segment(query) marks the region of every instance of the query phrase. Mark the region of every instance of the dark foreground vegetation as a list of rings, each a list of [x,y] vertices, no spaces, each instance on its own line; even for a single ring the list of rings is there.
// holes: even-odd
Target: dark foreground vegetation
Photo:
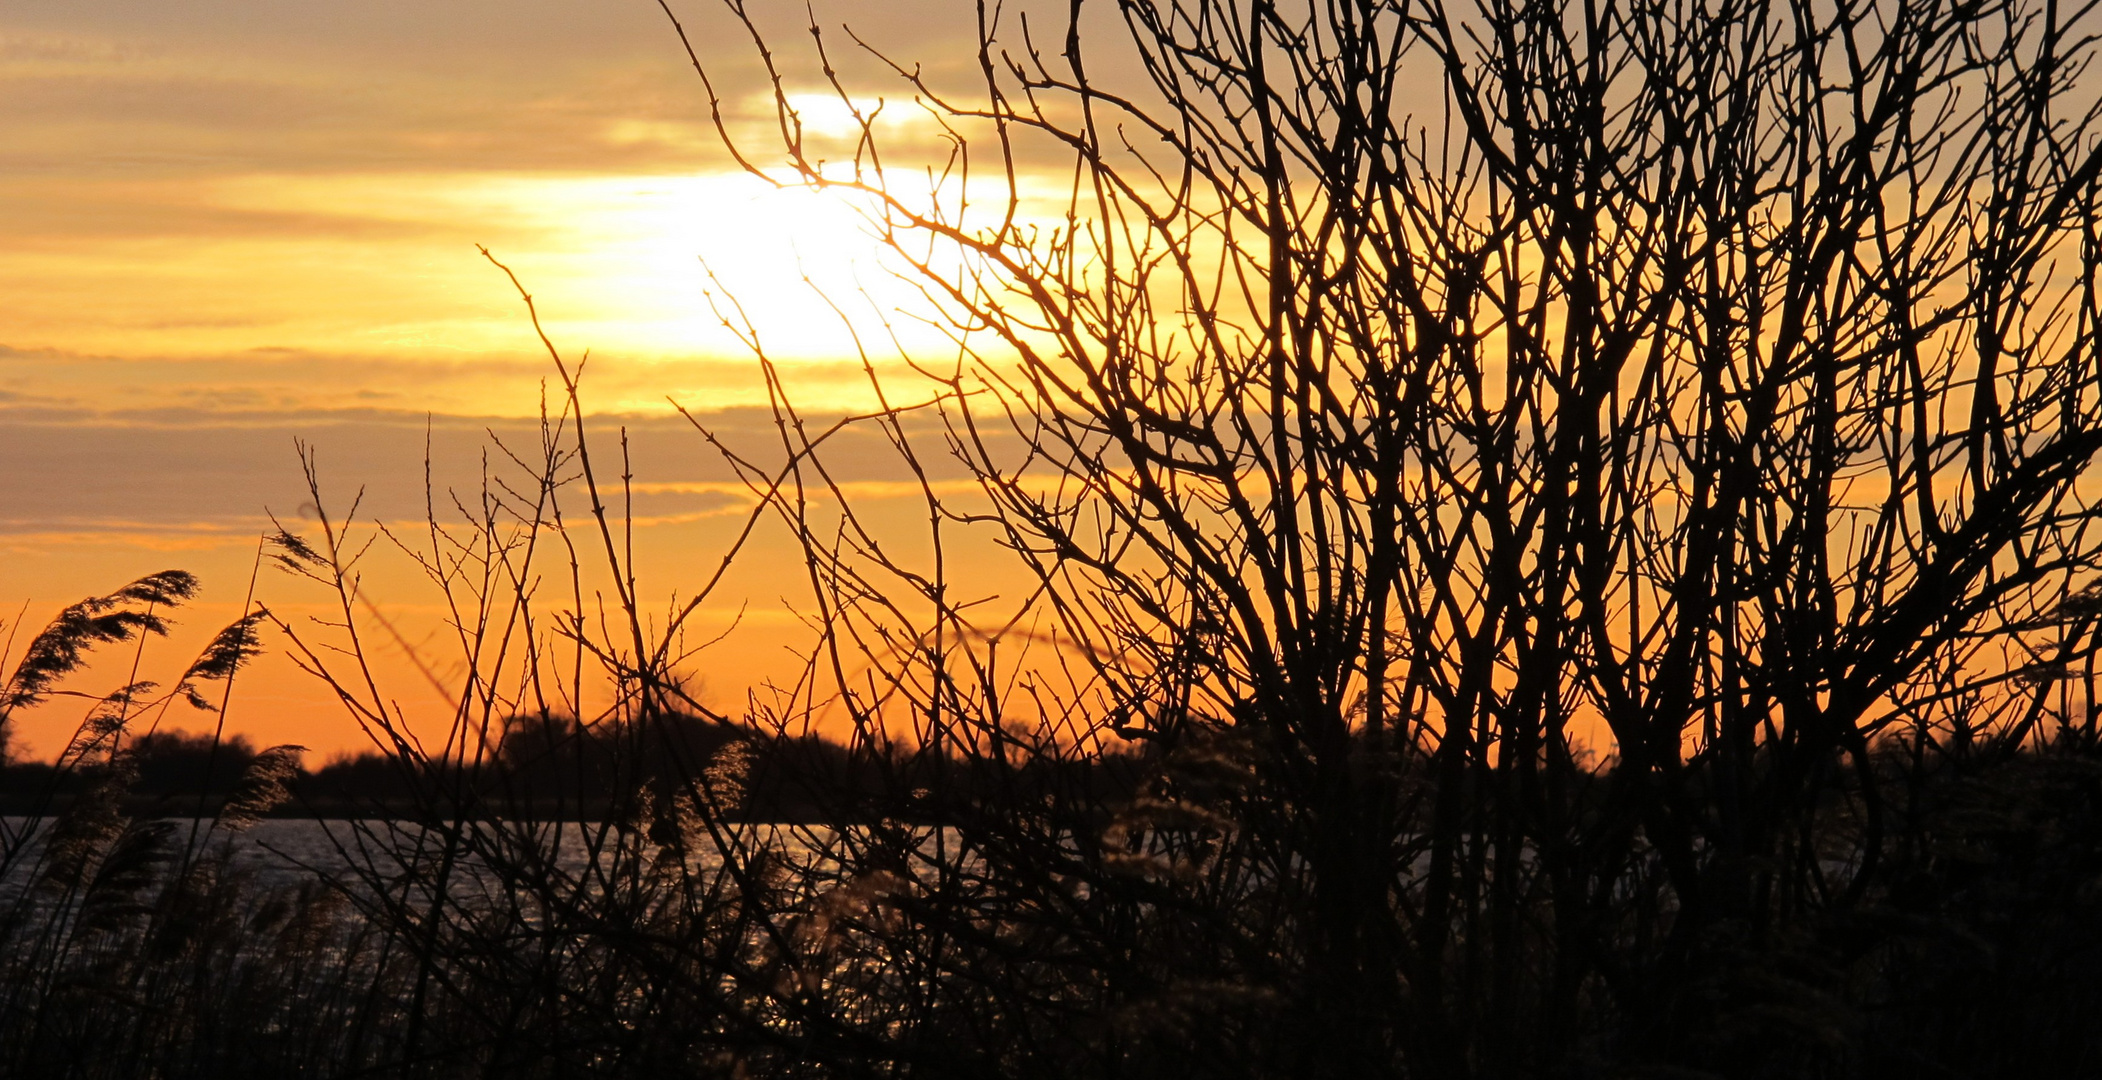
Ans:
[[[405,774],[376,758],[286,781],[293,790],[386,765],[388,820],[329,822],[339,856],[313,875],[270,874],[235,860],[237,838],[288,795],[257,789],[270,761],[235,742],[221,746],[243,768],[212,794],[212,819],[190,821],[193,792],[170,782],[170,741],[82,767],[81,792],[27,844],[14,821],[0,903],[0,1071],[9,1076],[1042,1076],[1320,1076],[1307,1035],[1318,972],[1269,943],[1298,934],[1315,902],[1237,848],[1280,823],[1248,738],[1225,732],[1052,775],[965,757],[853,762],[799,740],[712,740],[689,774],[666,773],[662,761],[695,745],[683,725],[613,746],[567,742],[479,769]],[[1449,977],[1483,1010],[1463,1022],[1512,1032],[1471,1074],[1531,1074],[1542,1036],[1489,1011],[1569,1025],[1573,1047],[1548,1075],[1897,1076],[2089,1075],[2101,1040],[2090,1020],[2102,1006],[2102,742],[2093,728],[2057,726],[2025,746],[1989,736],[1929,747],[1891,738],[1859,769],[1833,756],[1814,832],[1785,847],[1779,864],[1734,871],[1771,880],[1790,870],[1815,887],[1761,920],[1711,924],[1682,960],[1667,945],[1683,910],[1650,849],[1584,902],[1586,947],[1612,949],[1556,1015],[1558,950],[1578,933],[1556,926],[1552,883],[1526,869],[1512,909],[1526,952],[1462,947]],[[1435,754],[1361,741],[1351,760],[1415,802],[1436,792]],[[537,819],[515,816],[551,761],[592,772],[605,801]],[[751,810],[767,770],[817,783],[795,825]],[[1621,776],[1611,766],[1588,774],[1571,800],[1586,827],[1609,821]],[[129,776],[131,813],[95,800],[115,773]],[[1860,815],[1866,785],[1894,795],[1880,824]],[[1881,859],[1861,865],[1863,832],[1882,829]],[[1422,863],[1431,838],[1405,837]],[[1245,866],[1221,891],[1221,865]]]
[[[720,570],[661,608],[630,560],[627,443],[581,407],[580,364],[543,337],[560,383],[537,445],[495,445],[484,490],[432,494],[451,513],[414,528],[337,513],[308,455],[314,516],[271,550],[335,617],[297,624],[256,608],[165,690],[139,683],[99,697],[58,768],[78,787],[39,831],[11,818],[0,851],[0,1065],[34,1076],[1813,1077],[2083,1076],[2102,1072],[2102,770],[2095,660],[2102,630],[2102,169],[2094,9],[2020,0],[1544,4],[1111,0],[1042,10],[983,5],[971,86],[813,34],[804,54],[768,47],[772,14],[732,1],[711,33],[749,33],[771,113],[695,58],[725,146],[758,179],[824,190],[857,206],[954,339],[938,356],[872,357],[870,412],[807,417],[734,303],[720,304],[765,374],[779,441],[744,447],[693,424],[749,495],[744,532],[696,566],[733,566],[748,543],[794,545],[807,665],[721,716],[695,698]],[[196,826],[160,824],[136,803],[161,709],[216,710],[260,634],[319,678],[374,741],[389,815],[337,828],[336,870],[302,884],[264,881],[234,858],[238,837],[300,781],[290,747],[261,750]],[[458,643],[448,728],[409,731],[366,657],[363,564],[384,557],[422,569]],[[13,662],[0,712],[51,701],[96,650],[150,635],[195,582],[170,572],[70,608]],[[848,86],[857,65],[898,81],[926,128],[881,126]],[[793,104],[828,84],[863,122],[844,138],[803,130]],[[911,504],[869,510],[866,478]]]

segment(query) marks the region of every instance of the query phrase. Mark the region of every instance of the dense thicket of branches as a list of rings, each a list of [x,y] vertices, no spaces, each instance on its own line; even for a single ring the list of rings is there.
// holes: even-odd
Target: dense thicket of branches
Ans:
[[[2017,2],[1244,2],[1123,0],[1030,15],[981,6],[983,86],[961,94],[896,69],[957,145],[931,186],[865,125],[847,164],[824,164],[777,72],[780,144],[754,150],[717,106],[726,143],[756,175],[855,196],[955,330],[959,360],[943,364],[945,448],[978,479],[985,501],[928,500],[935,530],[990,529],[1042,584],[1015,622],[987,624],[947,592],[940,561],[906,567],[866,534],[807,508],[821,447],[776,504],[804,538],[832,648],[851,654],[880,639],[933,645],[882,684],[830,686],[866,725],[895,724],[906,698],[926,740],[981,755],[1065,753],[1070,724],[1232,761],[1231,780],[1167,780],[1141,849],[1184,852],[1155,896],[1062,926],[1109,1003],[1259,989],[1266,1036],[1216,1026],[1217,1069],[1529,1074],[1590,1055],[1736,1071],[1807,1069],[1847,1057],[1804,1032],[1838,1030],[1789,951],[1888,908],[1892,876],[1933,870],[1919,776],[1948,748],[2093,736],[2093,458],[2102,447],[2097,144],[2091,8]],[[1088,675],[1067,699],[1020,708],[993,668],[1002,626],[1051,626]],[[982,907],[1061,910],[1054,893],[1015,896],[1032,871],[1078,872],[1039,850],[924,927],[961,972],[1010,951],[948,943]],[[1073,179],[1062,226],[1026,197],[1049,159]],[[1003,1000],[1015,1038],[1057,1000]],[[1873,933],[1824,959],[1874,954]],[[730,5],[777,73],[753,19]],[[907,462],[929,453],[894,427]]]

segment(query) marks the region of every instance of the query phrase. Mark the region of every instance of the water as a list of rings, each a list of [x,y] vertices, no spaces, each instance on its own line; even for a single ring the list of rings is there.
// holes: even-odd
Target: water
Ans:
[[[226,871],[246,876],[265,887],[296,886],[319,880],[354,889],[385,889],[409,879],[429,880],[443,867],[449,875],[449,891],[482,891],[516,876],[572,883],[659,857],[657,846],[643,838],[594,823],[469,824],[446,862],[446,833],[403,821],[367,820],[267,819],[238,832],[214,827],[210,819],[158,818],[169,829],[161,851],[163,865],[190,859],[223,858]],[[42,872],[53,821],[0,817],[8,838],[0,867],[0,903],[20,897]],[[709,870],[721,865],[712,848],[702,844],[689,852],[688,869]]]

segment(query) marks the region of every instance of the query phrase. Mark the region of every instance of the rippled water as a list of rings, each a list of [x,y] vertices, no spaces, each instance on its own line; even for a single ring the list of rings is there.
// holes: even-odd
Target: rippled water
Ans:
[[[186,847],[193,855],[225,853],[229,870],[252,874],[263,884],[295,884],[321,877],[347,883],[397,878],[408,865],[433,861],[443,853],[444,835],[409,822],[298,819],[269,819],[237,832],[213,827],[209,819],[159,819],[172,827],[165,844],[178,859]],[[486,832],[496,826],[479,826],[488,845],[517,859],[535,855],[560,876],[575,875],[606,859],[612,836],[603,826],[571,823],[503,827],[507,834],[499,840]],[[33,825],[25,818],[2,819],[14,849],[0,877],[0,895],[15,895],[37,875],[53,824],[49,818]],[[478,858],[456,851],[455,880],[459,885],[487,884],[496,875]],[[702,866],[716,862],[707,852],[697,859]]]

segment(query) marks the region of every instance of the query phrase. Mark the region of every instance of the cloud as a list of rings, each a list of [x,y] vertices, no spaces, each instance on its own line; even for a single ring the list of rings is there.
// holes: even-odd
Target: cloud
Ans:
[[[126,174],[357,168],[436,170],[634,172],[723,163],[709,132],[706,96],[668,22],[650,5],[578,4],[561,0],[449,0],[445,3],[222,0],[179,4],[18,0],[0,14],[0,118],[11,134],[0,150],[0,171]],[[875,39],[915,50],[934,72],[971,69],[967,24],[949,3],[892,3],[876,18],[855,4],[820,6],[819,19],[833,28],[848,20]],[[681,4],[695,43],[714,73],[741,85],[764,85],[755,53],[718,11]],[[771,28],[783,42],[804,42],[801,4]],[[791,75],[822,85],[799,43],[785,59]]]
[[[364,519],[417,522],[425,516],[427,475],[437,506],[478,502],[486,479],[530,491],[530,481],[508,455],[537,461],[543,433],[537,422],[511,417],[425,416],[380,409],[219,412],[175,408],[92,411],[10,403],[0,409],[0,533],[18,544],[127,540],[165,549],[255,537],[273,514],[290,523],[313,511],[298,447],[305,446],[322,482],[323,501],[339,516],[355,500]],[[754,503],[739,477],[682,416],[613,414],[589,418],[605,498],[644,527],[685,523],[745,508]],[[918,498],[915,478],[879,430],[866,424],[837,434],[826,444],[827,471],[857,499]],[[766,470],[778,469],[783,460],[770,410],[737,408],[695,414],[717,437]],[[910,421],[934,477],[953,486],[961,472],[943,458],[933,417]],[[618,494],[623,435],[635,480],[626,496]],[[834,418],[816,414],[809,427],[821,431]]]
[[[0,197],[13,211],[0,219],[0,237],[16,244],[43,240],[69,246],[107,240],[224,239],[326,237],[365,242],[381,242],[433,237],[438,232],[430,223],[370,213],[349,205],[334,211],[229,205],[214,201],[192,181],[179,184],[71,178],[0,178]]]
[[[14,71],[54,68],[61,70],[131,64],[159,55],[157,50],[144,42],[75,37],[52,34],[25,34],[0,31],[0,66]]]
[[[147,537],[185,544],[253,529],[265,508],[294,508],[305,499],[293,439],[314,445],[330,485],[367,488],[384,514],[420,512],[426,415],[441,486],[475,486],[490,435],[529,441],[550,366],[511,286],[473,251],[477,242],[497,248],[538,296],[544,324],[572,360],[593,349],[587,392],[608,426],[626,425],[647,482],[720,485],[732,477],[666,399],[698,409],[763,461],[779,456],[764,391],[755,363],[707,306],[702,256],[741,294],[800,403],[816,411],[864,406],[871,396],[851,338],[804,284],[805,275],[891,316],[918,294],[884,289],[885,271],[843,207],[731,176],[684,52],[655,6],[579,4],[571,0],[184,0],[11,0],[0,20],[0,302],[0,533],[15,538]],[[847,42],[839,24],[957,87],[975,78],[968,7],[944,0],[820,5],[815,15],[856,79],[882,69]],[[713,4],[675,3],[709,68],[730,88],[731,124],[763,131],[769,112],[751,45]],[[886,97],[883,137],[940,154],[942,145],[892,75],[854,89],[862,106]],[[798,95],[823,85],[807,49],[802,5],[770,5],[762,12]],[[857,431],[841,437],[836,457],[842,480],[886,484],[904,477],[879,436]],[[734,491],[652,490],[636,512],[666,522],[724,511]],[[800,96],[816,141],[849,145],[837,108]]]
[[[285,417],[340,416],[347,410],[366,409],[419,419],[425,415],[522,419],[538,416],[554,371],[543,351],[477,352],[434,345],[379,354],[279,346],[200,356],[125,355],[0,344],[0,391],[18,423],[33,409],[50,422],[103,421],[132,425],[199,426],[277,424]],[[745,356],[631,356],[598,353],[590,360],[585,381],[587,406],[612,414],[672,417],[672,401],[707,413],[765,400],[764,382],[756,362]],[[870,403],[867,376],[859,360],[782,361],[777,367],[801,408],[816,410],[860,409]],[[925,396],[923,380],[891,363],[882,366],[899,401]]]

